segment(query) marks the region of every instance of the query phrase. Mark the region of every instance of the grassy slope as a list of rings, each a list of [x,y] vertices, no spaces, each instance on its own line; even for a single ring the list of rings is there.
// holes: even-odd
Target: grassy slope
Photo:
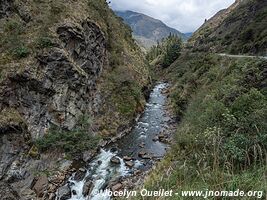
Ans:
[[[182,54],[165,72],[166,78],[171,79],[174,85],[170,91],[173,108],[181,120],[179,124],[171,150],[167,156],[148,177],[145,183],[145,187],[152,190],[163,189],[172,189],[179,192],[183,190],[201,190],[234,191],[238,189],[246,191],[264,191],[266,199],[267,180],[266,176],[267,142],[267,104],[266,73],[267,61],[259,59],[231,58],[223,58],[211,52],[220,52],[224,51],[237,54],[252,53],[264,53],[266,49],[266,1],[245,0],[238,7],[232,6],[233,12],[220,12],[228,15],[218,25],[204,26],[195,33],[189,44],[195,43],[194,48]],[[187,199],[186,197],[176,196],[168,199]],[[220,16],[218,15],[212,19],[220,21]]]
[[[241,54],[261,54],[263,55],[267,53],[267,2],[260,0],[244,0],[237,7],[235,4],[227,10],[219,13],[200,28],[192,37],[189,42],[193,46],[195,43],[194,50],[197,51],[207,51],[212,50],[215,52],[226,52],[234,54],[240,53]],[[227,11],[232,10],[232,13]]]
[[[61,0],[55,1],[46,1],[36,0],[21,2],[23,1],[16,0],[15,5],[31,14],[31,20],[27,23],[22,20],[17,13],[13,13],[6,19],[1,19],[0,24],[1,35],[0,40],[0,79],[2,82],[10,71],[23,72],[24,66],[34,65],[36,53],[50,48],[56,43],[60,43],[56,31],[56,27],[63,22],[80,23],[86,19],[96,22],[104,33],[108,42],[107,46],[108,50],[109,62],[99,84],[102,95],[107,98],[102,110],[106,119],[98,119],[101,123],[106,124],[106,128],[100,124],[100,130],[110,129],[113,135],[116,133],[116,129],[120,126],[121,119],[124,119],[125,123],[132,119],[136,112],[141,109],[144,99],[141,91],[143,86],[147,84],[149,73],[145,64],[139,48],[136,45],[131,35],[131,30],[109,9],[105,0],[95,1],[96,0],[66,1]],[[128,97],[129,94],[135,98]],[[107,123],[107,121],[112,121],[112,123]]]
[[[162,188],[167,189],[174,189],[175,191],[186,190],[234,190],[238,189],[246,191],[255,190],[264,190],[266,195],[267,182],[265,174],[266,170],[267,130],[267,124],[265,119],[267,118],[267,104],[266,81],[263,70],[267,65],[266,60],[248,59],[236,59],[222,58],[212,54],[209,55],[188,53],[181,56],[170,68],[166,76],[172,79],[174,85],[171,91],[171,96],[173,108],[179,116],[183,116],[177,130],[173,146],[171,151],[167,156],[150,175],[146,181],[145,187],[155,190]],[[177,196],[165,199],[187,199]]]

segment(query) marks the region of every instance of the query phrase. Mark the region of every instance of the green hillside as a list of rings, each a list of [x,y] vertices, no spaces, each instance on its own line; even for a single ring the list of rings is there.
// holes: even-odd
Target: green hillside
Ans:
[[[145,187],[150,190],[171,189],[180,194],[176,196],[156,199],[190,199],[194,197],[182,197],[181,191],[235,191],[239,189],[245,191],[262,191],[257,198],[266,199],[267,178],[266,180],[267,136],[267,104],[266,75],[267,59],[254,57],[255,58],[219,56],[216,52],[223,52],[235,54],[266,54],[266,27],[267,17],[265,13],[267,6],[265,1],[252,1],[238,1],[228,9],[220,12],[195,32],[187,47],[183,49],[178,59],[165,69],[156,68],[160,77],[170,81],[173,85],[170,91],[170,106],[176,114],[178,121],[177,131],[173,139],[172,147],[167,157],[157,165],[156,169],[151,172],[145,183]],[[235,197],[235,199],[254,199],[251,197]],[[158,63],[160,56],[150,63]],[[211,195],[208,199],[218,199]],[[229,197],[219,198],[230,199]]]
[[[194,51],[211,51],[219,53],[224,52],[235,54],[250,54],[267,55],[267,23],[266,19],[267,15],[267,2],[262,0],[245,0],[243,1],[238,1],[229,8],[225,10],[221,11],[215,16],[206,22],[192,37],[189,42]]]

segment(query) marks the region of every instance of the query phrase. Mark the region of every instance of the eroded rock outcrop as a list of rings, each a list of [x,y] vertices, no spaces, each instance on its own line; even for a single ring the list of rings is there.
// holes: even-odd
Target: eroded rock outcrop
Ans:
[[[36,61],[28,66],[20,73],[15,72],[10,74],[7,81],[2,85],[1,94],[1,107],[15,108],[27,122],[28,128],[33,138],[42,137],[52,123],[66,129],[72,129],[80,116],[86,113],[90,113],[93,109],[94,105],[94,96],[96,89],[96,81],[101,73],[106,59],[106,47],[105,39],[103,34],[97,25],[88,21],[86,21],[80,25],[74,24],[63,24],[58,27],[57,32],[60,39],[63,43],[45,52],[38,53],[36,57]]]
[[[4,187],[4,191],[9,199],[34,199],[38,196],[48,198],[48,179],[39,179],[36,183],[34,173],[50,169],[57,161],[57,156],[53,157],[49,163],[43,154],[38,160],[33,159],[29,152],[31,143],[27,142],[44,136],[52,124],[67,130],[71,130],[76,124],[80,117],[86,114],[94,114],[98,105],[97,90],[97,81],[106,63],[106,41],[104,35],[95,23],[85,20],[82,24],[66,23],[59,25],[57,29],[58,38],[58,43],[51,48],[37,52],[34,61],[29,62],[22,70],[17,70],[9,73],[6,79],[0,84],[0,112],[1,116],[0,123],[0,180],[4,183],[0,187]],[[64,193],[61,199],[69,195]]]

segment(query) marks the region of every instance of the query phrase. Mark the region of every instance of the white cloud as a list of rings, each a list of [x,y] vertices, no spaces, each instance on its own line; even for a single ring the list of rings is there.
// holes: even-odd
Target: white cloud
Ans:
[[[111,0],[111,7],[115,10],[130,10],[143,13],[155,18],[161,20],[168,25],[177,29],[183,32],[192,32],[196,30],[200,26],[203,24],[204,20],[210,18],[220,10],[226,8],[232,4],[236,0]]]

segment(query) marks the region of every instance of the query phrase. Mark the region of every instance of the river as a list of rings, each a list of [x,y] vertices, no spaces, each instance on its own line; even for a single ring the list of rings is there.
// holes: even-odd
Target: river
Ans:
[[[114,143],[106,146],[105,148],[101,149],[98,155],[91,162],[87,164],[86,174],[82,180],[75,179],[75,172],[68,181],[67,186],[71,188],[72,194],[70,200],[107,200],[111,198],[107,193],[107,187],[109,183],[121,177],[131,177],[138,170],[142,170],[142,171],[150,169],[156,160],[162,158],[166,152],[168,145],[162,142],[160,134],[167,131],[170,118],[166,111],[166,95],[164,91],[169,85],[166,83],[158,83],[152,91],[143,113],[130,133],[120,139]],[[86,194],[85,189],[85,185],[88,184],[88,180],[90,184],[90,192]],[[58,196],[57,199],[61,199]]]

